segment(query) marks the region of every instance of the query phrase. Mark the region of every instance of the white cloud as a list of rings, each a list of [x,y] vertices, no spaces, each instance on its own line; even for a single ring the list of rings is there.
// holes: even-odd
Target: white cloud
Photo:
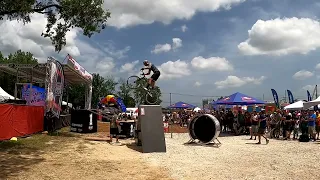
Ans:
[[[316,65],[315,68],[315,69],[320,70],[320,63]]]
[[[215,84],[219,90],[220,89],[229,88],[240,87],[247,84],[255,84],[257,85],[262,83],[266,78],[265,76],[261,76],[260,78],[248,77],[242,77],[242,78],[235,76],[228,76],[225,80],[221,81],[215,82]]]
[[[194,85],[194,86],[198,87],[202,85],[202,83],[198,81],[196,81]]]
[[[182,32],[186,32],[188,29],[189,28],[185,25],[183,25],[182,27],[181,25],[181,30]]]
[[[308,90],[311,93],[312,93],[315,87],[315,85],[306,85],[306,86],[302,87],[302,90]],[[312,94],[311,95],[312,95]]]
[[[185,62],[180,60],[176,60],[178,61],[169,61],[165,63],[161,64],[161,65],[159,68],[159,69],[161,72],[161,74],[160,78],[164,79],[168,79],[179,78],[187,76],[191,74],[188,63]]]
[[[153,50],[151,52],[155,54],[157,54],[165,52],[169,52],[171,49],[171,45],[169,44],[157,44]]]
[[[299,80],[304,80],[313,76],[314,74],[315,73],[305,70],[301,70],[297,72],[293,75],[293,77],[294,79]]]
[[[199,56],[192,59],[191,64],[194,68],[198,69],[216,71],[228,71],[233,70],[233,66],[232,65],[227,59],[218,57],[203,58],[202,56]]]
[[[238,48],[243,54],[248,55],[261,55],[265,54],[274,55],[285,55],[295,53],[306,54],[313,50],[315,50],[320,47],[320,25],[319,21],[307,18],[300,18],[292,17],[294,18],[274,19],[265,21],[261,20],[257,21],[248,32],[249,37],[246,41],[239,44]]]
[[[129,46],[127,46],[122,49],[118,49],[115,47],[115,43],[114,42],[109,40],[109,41],[106,42],[101,44],[99,43],[95,43],[102,51],[110,56],[115,58],[117,59],[121,59],[125,57],[127,57],[127,53],[131,50],[131,47]]]
[[[98,73],[102,75],[103,76],[109,75],[112,74],[115,67],[114,59],[110,57],[107,57],[101,60],[96,63],[95,68],[96,72],[91,72],[94,73]]]
[[[14,52],[20,49],[23,51],[32,52],[36,58],[43,62],[47,59],[46,58],[54,53],[54,48],[52,44],[50,39],[42,37],[41,34],[45,29],[47,23],[47,19],[41,14],[31,14],[31,22],[25,25],[21,22],[16,21],[4,20],[0,21],[0,48],[2,52],[6,55]],[[66,33],[67,44],[60,53],[65,55],[68,53],[73,56],[77,56],[80,55],[80,51],[76,44],[76,41],[78,30],[74,29]]]
[[[139,62],[137,59],[136,61],[129,63],[125,63],[125,64],[121,66],[120,71],[121,72],[133,72],[135,67]]]
[[[174,49],[178,49],[178,48],[182,47],[182,40],[179,38],[173,38],[172,41],[173,41],[172,46],[173,51]]]
[[[232,5],[233,5],[246,1],[244,0],[208,0],[196,1],[174,0],[169,1],[167,0],[152,1],[148,0],[104,0],[104,5],[105,9],[110,9],[111,13],[112,13],[108,23],[110,25],[119,28],[123,28],[140,24],[150,24],[156,21],[161,22],[165,24],[170,24],[173,20],[177,20],[190,19],[198,12],[213,12],[222,9],[230,9]]]
[[[182,47],[182,40],[179,38],[173,38],[172,41],[172,45],[167,43],[165,44],[159,44],[155,45],[154,49],[151,52],[151,53],[156,54],[167,52],[172,51],[170,50],[175,50],[181,47]]]

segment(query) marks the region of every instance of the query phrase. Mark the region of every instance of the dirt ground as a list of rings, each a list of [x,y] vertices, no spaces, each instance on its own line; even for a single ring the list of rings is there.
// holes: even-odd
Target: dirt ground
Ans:
[[[0,143],[0,180],[7,179],[18,180],[30,179],[34,180],[41,179],[62,179],[66,180],[71,179],[104,179],[108,180],[125,179],[135,179],[139,180],[144,179],[148,180],[159,179],[167,180],[172,179],[167,176],[167,170],[158,166],[152,166],[141,159],[139,150],[135,145],[133,140],[122,140],[122,146],[117,146],[111,145],[107,142],[85,140],[86,137],[102,137],[107,138],[109,135],[109,123],[99,122],[98,129],[98,133],[85,135],[70,133],[67,127],[57,134],[37,134],[27,138],[22,138],[15,142],[6,142]],[[187,129],[178,125],[171,125],[168,132],[179,133],[187,132]]]
[[[164,169],[156,166],[152,166],[142,161],[137,150],[136,146],[131,144],[134,140],[123,140],[123,146],[111,145],[107,142],[83,140],[85,136],[79,136],[73,137],[73,135],[69,136],[60,135],[52,137],[41,133],[41,135],[35,135],[25,140],[21,140],[23,144],[14,144],[8,143],[5,148],[0,145],[0,179],[25,180],[29,179],[36,180],[50,180],[71,180],[75,179],[80,180],[95,179],[110,180],[125,179],[142,180],[140,179],[153,180],[159,179],[166,180],[170,180]],[[29,141],[32,145],[26,145],[25,141]]]

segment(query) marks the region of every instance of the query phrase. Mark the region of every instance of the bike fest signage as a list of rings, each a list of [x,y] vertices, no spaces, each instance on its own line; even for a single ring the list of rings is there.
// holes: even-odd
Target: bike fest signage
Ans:
[[[22,88],[22,99],[27,101],[26,102],[27,105],[37,106],[41,106],[45,107],[46,101],[46,95],[45,88],[42,88],[28,84],[24,84]]]
[[[72,56],[69,55],[67,56],[68,58],[67,64],[75,70],[81,75],[87,79],[89,80],[93,80],[91,79],[93,78],[91,74],[84,69]]]
[[[51,112],[53,116],[59,118],[61,111],[62,99],[65,79],[62,65],[58,61],[53,58],[50,57],[48,60],[48,70],[49,70],[47,74],[47,112]]]

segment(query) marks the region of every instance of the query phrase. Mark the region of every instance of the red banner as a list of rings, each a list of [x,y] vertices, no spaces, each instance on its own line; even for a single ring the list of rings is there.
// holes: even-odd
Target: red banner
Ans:
[[[0,140],[4,140],[9,139],[13,137],[19,137],[32,134],[43,131],[44,115],[44,107],[38,106],[13,105],[11,104],[0,104]]]

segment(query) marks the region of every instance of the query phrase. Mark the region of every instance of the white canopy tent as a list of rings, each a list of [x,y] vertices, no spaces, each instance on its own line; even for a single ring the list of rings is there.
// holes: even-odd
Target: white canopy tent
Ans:
[[[2,101],[8,99],[16,99],[11,95],[9,94],[0,87],[0,101]]]
[[[202,109],[198,107],[196,107],[196,109],[195,107],[193,111],[196,112],[200,111]]]
[[[299,101],[298,101],[294,103],[288,105],[283,108],[286,110],[299,110],[308,109],[308,107],[304,104],[308,102],[305,102],[301,100]]]
[[[318,98],[312,101],[306,102],[305,102],[304,106],[306,107],[304,108],[309,108],[313,106],[316,106],[320,104],[320,95]]]

